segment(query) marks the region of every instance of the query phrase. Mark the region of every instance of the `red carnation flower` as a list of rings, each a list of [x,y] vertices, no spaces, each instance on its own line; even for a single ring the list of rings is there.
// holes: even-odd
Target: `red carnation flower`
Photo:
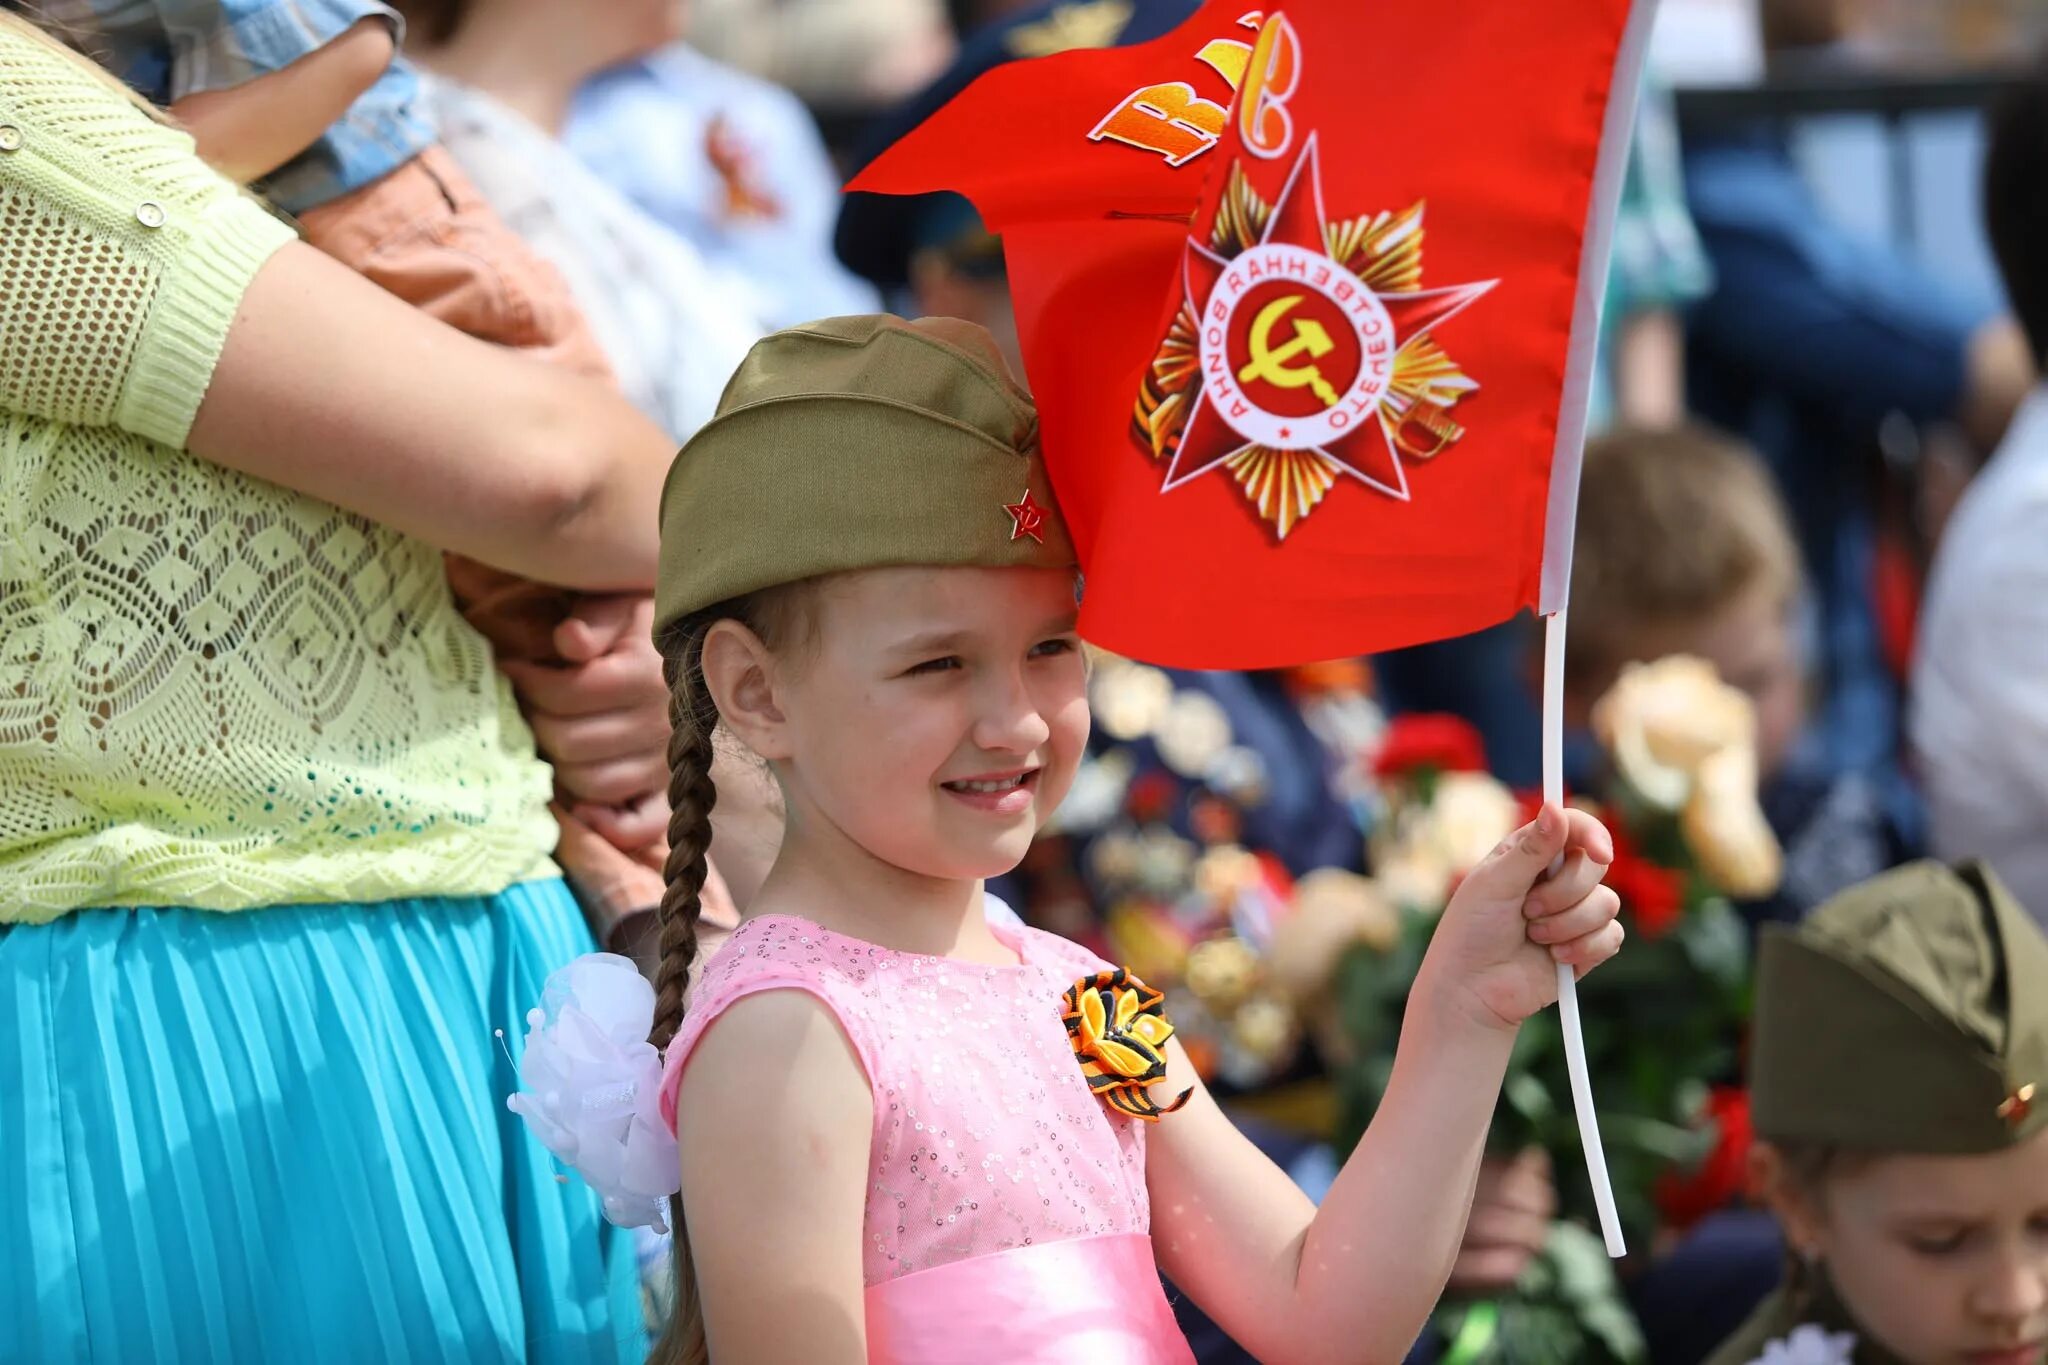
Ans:
[[[1604,880],[1619,896],[1623,909],[1646,940],[1654,941],[1663,937],[1676,927],[1682,917],[1684,908],[1684,883],[1681,874],[1652,862],[1641,854],[1622,828],[1617,825],[1611,827],[1615,850],[1615,859]]]
[[[1441,772],[1486,770],[1483,741],[1477,729],[1462,718],[1447,714],[1411,714],[1395,717],[1387,727],[1373,761],[1373,771],[1381,780],[1404,777],[1426,768]]]
[[[1179,785],[1170,773],[1154,769],[1141,774],[1131,782],[1126,792],[1125,803],[1127,812],[1139,823],[1150,823],[1164,819],[1170,813],[1179,793]]]
[[[1265,889],[1283,904],[1292,900],[1295,882],[1293,876],[1278,856],[1268,851],[1260,851],[1256,855]]]
[[[1656,1203],[1667,1222],[1677,1230],[1687,1229],[1708,1215],[1729,1205],[1745,1191],[1749,1154],[1753,1136],[1748,1092],[1738,1087],[1718,1087],[1709,1096],[1706,1117],[1717,1126],[1717,1143],[1696,1171],[1684,1174],[1672,1170],[1660,1177],[1656,1190]]]

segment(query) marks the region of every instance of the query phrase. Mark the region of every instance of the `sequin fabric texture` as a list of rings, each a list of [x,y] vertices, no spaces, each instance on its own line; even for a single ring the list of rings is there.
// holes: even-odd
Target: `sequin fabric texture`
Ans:
[[[1088,1088],[1061,1019],[1061,995],[1077,978],[1107,969],[1106,964],[1071,942],[1032,929],[997,931],[1022,959],[1018,966],[987,966],[889,950],[789,916],[762,916],[744,924],[707,967],[668,1059],[664,1088],[672,1094],[690,1047],[720,1012],[742,997],[764,990],[801,988],[832,1010],[870,1078],[874,1101],[864,1252],[865,1281],[871,1285],[956,1261],[1062,1239],[1149,1232],[1142,1123],[1107,1111]]]

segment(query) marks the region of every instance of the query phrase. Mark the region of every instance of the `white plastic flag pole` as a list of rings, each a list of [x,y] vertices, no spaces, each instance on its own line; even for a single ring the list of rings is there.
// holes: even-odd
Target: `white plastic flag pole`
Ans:
[[[1620,1259],[1627,1251],[1617,1213],[1595,1111],[1573,970],[1568,964],[1557,965],[1561,1030],[1565,1046],[1573,1104],[1606,1249],[1611,1258]],[[1563,674],[1567,611],[1561,609],[1545,618],[1542,756],[1543,797],[1548,804],[1562,804]]]
[[[1588,212],[1567,361],[1565,388],[1553,454],[1539,610],[1546,612],[1542,755],[1544,797],[1550,803],[1562,802],[1563,678],[1568,593],[1578,488],[1612,240],[1657,0],[1633,0],[1616,58]],[[1617,1260],[1626,1253],[1595,1113],[1573,971],[1558,966],[1559,1011],[1574,1107],[1606,1250]]]

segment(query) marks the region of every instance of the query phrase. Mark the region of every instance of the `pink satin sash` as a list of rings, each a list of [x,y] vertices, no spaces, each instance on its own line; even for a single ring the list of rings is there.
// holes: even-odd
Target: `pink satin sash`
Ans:
[[[1125,1234],[1054,1241],[950,1263],[867,1288],[865,1301],[869,1361],[876,1365],[946,1365],[968,1361],[993,1365],[1193,1365],[1193,1357],[1166,1301],[1147,1235]]]

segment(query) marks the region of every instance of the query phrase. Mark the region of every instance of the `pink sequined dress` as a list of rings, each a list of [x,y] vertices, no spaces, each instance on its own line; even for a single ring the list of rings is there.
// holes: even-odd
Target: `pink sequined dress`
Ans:
[[[1017,966],[987,966],[885,949],[793,917],[770,915],[746,921],[705,968],[682,1029],[667,1052],[661,1110],[671,1124],[682,1067],[705,1028],[736,1000],[759,991],[796,988],[814,995],[835,1015],[869,1078],[874,1104],[863,1247],[869,1360],[902,1365],[974,1360],[1014,1365],[1191,1365],[1192,1356],[1164,1296],[1150,1249],[1144,1122],[1110,1113],[1088,1089],[1061,1020],[1061,994],[1077,980],[1107,965],[1070,941],[1027,928],[994,930],[1021,959]]]

